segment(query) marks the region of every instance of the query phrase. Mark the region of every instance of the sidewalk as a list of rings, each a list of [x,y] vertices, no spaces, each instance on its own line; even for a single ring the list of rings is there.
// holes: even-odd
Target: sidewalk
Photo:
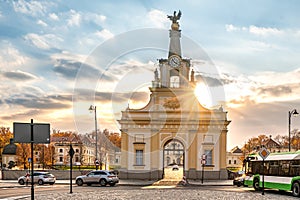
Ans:
[[[192,186],[232,186],[233,184],[232,180],[204,180],[202,185],[202,183],[201,180],[188,180],[189,185]],[[147,186],[151,185],[157,181],[141,180],[129,180],[121,179],[118,184],[118,185],[123,186]],[[15,187],[24,187],[24,185],[19,185],[17,182],[17,180],[0,180],[0,188]],[[70,184],[70,180],[56,180],[56,182],[55,184],[65,185],[69,185]],[[75,185],[75,180],[72,180],[72,184]]]

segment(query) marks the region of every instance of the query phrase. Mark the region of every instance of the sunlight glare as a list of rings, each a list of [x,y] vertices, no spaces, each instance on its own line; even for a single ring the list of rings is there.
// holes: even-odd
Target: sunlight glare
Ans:
[[[201,105],[207,108],[210,108],[214,106],[213,103],[212,97],[209,89],[204,83],[198,83],[195,88],[195,90],[194,92],[197,98]]]

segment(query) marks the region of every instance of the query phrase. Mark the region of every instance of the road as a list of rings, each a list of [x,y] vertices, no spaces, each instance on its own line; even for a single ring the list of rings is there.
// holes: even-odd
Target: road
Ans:
[[[272,200],[291,199],[300,199],[291,196],[291,193],[281,193],[277,191],[267,190],[263,197],[260,192],[256,192],[250,188],[231,186],[197,186],[193,187],[189,186],[188,187],[154,186],[148,186],[144,187],[136,186],[101,187],[97,185],[91,186],[82,186],[84,187],[73,186],[73,193],[70,195],[70,187],[67,185],[56,185],[50,186],[44,185],[46,186],[35,186],[35,199],[65,200],[66,199],[118,199],[142,199],[146,200],[151,199],[181,199],[179,200],[188,199],[226,199],[230,200],[247,199],[268,199]],[[22,187],[0,188],[0,199],[6,199],[10,200],[17,199],[30,199],[31,187]]]

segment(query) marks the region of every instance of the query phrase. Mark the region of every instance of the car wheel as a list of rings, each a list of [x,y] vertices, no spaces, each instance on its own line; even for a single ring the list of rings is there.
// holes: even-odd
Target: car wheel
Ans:
[[[117,184],[115,183],[109,183],[110,186],[115,186]]]
[[[39,179],[41,180],[38,180],[38,184],[40,185],[43,185],[43,183],[44,185],[43,180]]]
[[[78,186],[82,186],[83,184],[83,180],[82,179],[78,179],[77,178],[76,183]]]
[[[100,182],[101,187],[102,186],[106,186],[107,182],[105,179],[101,179]]]
[[[54,185],[54,183],[49,183],[50,185]]]
[[[297,197],[300,196],[300,186],[299,181],[298,183],[297,181],[293,183],[292,188],[292,192],[293,196]]]
[[[20,185],[24,185],[25,183],[26,182],[22,179],[20,179],[19,182]]]
[[[243,184],[239,181],[238,183],[237,181],[237,187],[243,186],[241,185]]]
[[[256,191],[260,190],[259,183],[259,179],[255,178],[253,184],[253,186]]]

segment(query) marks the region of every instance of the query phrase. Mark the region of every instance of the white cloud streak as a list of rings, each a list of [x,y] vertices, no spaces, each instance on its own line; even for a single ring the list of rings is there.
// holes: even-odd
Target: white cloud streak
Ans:
[[[70,15],[68,20],[67,21],[68,25],[71,26],[80,26],[81,19],[82,17],[80,13],[75,11],[76,10],[70,10],[70,14],[68,15]]]
[[[263,36],[277,35],[277,36],[282,34],[285,32],[282,30],[280,30],[276,28],[266,27],[259,27],[252,25],[248,27],[241,27],[235,26],[231,24],[226,24],[225,26],[225,30],[228,32],[235,32],[242,31],[247,32],[254,35]]]
[[[104,29],[100,31],[98,31],[94,34],[97,34],[95,35],[106,40],[107,39],[111,38],[115,35],[109,31],[110,30]]]
[[[49,18],[55,21],[59,21],[59,16],[58,18],[57,14],[53,13],[50,13],[49,16]]]
[[[30,1],[18,0],[13,2],[13,7],[15,11],[15,12],[19,12],[25,14],[33,16],[42,15],[46,12],[46,8],[47,6],[42,3],[38,1]]]
[[[50,34],[40,35],[33,33],[31,33],[24,36],[24,38],[35,46],[41,49],[48,49],[53,48],[59,46],[59,43],[63,41],[63,39],[62,39],[57,36],[53,34]]]
[[[1,49],[0,52],[0,67],[2,70],[5,69],[10,69],[18,68],[27,64],[29,60],[29,58],[21,54],[18,49],[17,49],[10,44],[5,42],[3,43],[5,43]]]

